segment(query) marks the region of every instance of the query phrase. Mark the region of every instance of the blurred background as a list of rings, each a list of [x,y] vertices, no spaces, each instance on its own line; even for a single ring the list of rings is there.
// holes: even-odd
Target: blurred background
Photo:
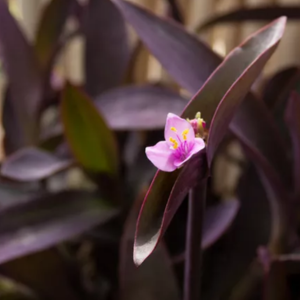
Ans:
[[[230,11],[242,8],[251,8],[263,6],[280,6],[298,4],[298,0],[176,0],[185,25],[189,31],[197,34],[200,38],[208,43],[212,49],[223,57],[248,36],[268,22],[251,21],[235,23],[221,23],[199,33],[198,27],[214,16],[220,15]],[[300,58],[297,45],[300,35],[298,24],[294,21],[289,21],[283,38],[277,50],[271,58],[263,72],[262,77],[267,78],[279,70],[299,64]],[[57,60],[55,68],[56,75],[62,79],[69,79],[72,83],[80,85],[84,82],[83,51],[84,42],[82,35],[78,35],[68,43]],[[159,82],[174,88],[174,83],[168,74],[164,71],[159,63],[144,46],[139,45],[132,76],[136,84]],[[221,179],[215,178],[214,183],[215,193],[229,196],[234,193],[239,173],[239,165],[235,163],[233,159],[241,160],[242,156],[238,143],[232,143],[227,150],[233,160],[220,155],[214,168],[219,168],[215,174],[221,174]],[[10,10],[20,24],[28,40],[32,41],[34,37],[39,18],[44,7],[50,0],[8,0]],[[163,17],[168,14],[168,1],[156,0],[130,0],[144,7]],[[0,102],[3,102],[3,88],[5,84],[5,75],[1,68],[0,79]],[[71,32],[76,26],[74,19],[68,19],[67,29]],[[80,174],[74,173],[75,175],[71,177],[73,182],[82,182]],[[133,30],[131,32],[131,42],[136,45],[138,39]],[[0,147],[0,159],[3,159],[4,153]],[[1,127],[0,138],[3,139],[3,131]],[[87,0],[81,0],[82,4]]]

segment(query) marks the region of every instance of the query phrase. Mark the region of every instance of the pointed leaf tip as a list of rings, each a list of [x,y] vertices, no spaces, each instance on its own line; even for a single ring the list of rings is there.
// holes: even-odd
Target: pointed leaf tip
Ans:
[[[229,125],[236,111],[264,66],[275,50],[281,38],[285,28],[286,18],[281,17],[251,35],[242,45],[231,52],[217,69],[213,73],[187,106],[181,117],[186,118],[192,118],[197,111],[201,111],[210,128],[207,150],[209,163],[211,163],[218,146],[226,133]],[[154,250],[188,191],[205,173],[205,169],[202,165],[197,168],[189,162],[184,169],[169,173],[158,172],[155,177],[144,200],[137,223],[134,251],[134,261],[138,265],[144,261]],[[157,27],[170,29],[170,24],[166,25],[166,21],[156,19],[151,14],[147,15]],[[136,9],[133,14],[139,14],[139,22],[143,22],[140,14],[146,15],[142,9]],[[163,59],[160,52],[153,53],[159,60]],[[189,46],[180,44],[182,50]],[[199,156],[195,156],[196,161],[198,158],[200,164]],[[200,77],[197,77],[198,87]],[[177,52],[177,57],[182,55]],[[192,86],[189,91],[194,91]],[[170,68],[168,72],[174,72]]]

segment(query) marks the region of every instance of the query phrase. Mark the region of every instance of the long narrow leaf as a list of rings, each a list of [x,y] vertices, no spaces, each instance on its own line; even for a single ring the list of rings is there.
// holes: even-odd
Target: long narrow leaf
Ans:
[[[116,4],[126,19],[134,28],[143,42],[164,67],[176,81],[192,93],[196,93],[211,73],[218,65],[221,61],[217,54],[210,50],[208,46],[190,34],[182,27],[177,23],[170,20],[161,19],[150,12],[123,0],[112,0]]]
[[[32,47],[25,38],[18,25],[16,20],[11,15],[5,1],[0,1],[0,17],[2,25],[0,31],[0,56],[4,66],[5,71],[8,75],[9,91],[9,97],[5,100],[11,102],[4,109],[4,116],[6,113],[6,108],[9,107],[9,112],[15,119],[19,123],[13,124],[12,122],[4,124],[8,127],[4,129],[9,133],[15,130],[13,127],[17,125],[18,134],[15,136],[9,136],[10,139],[19,138],[14,144],[18,147],[26,145],[34,144],[36,136],[35,136],[37,124],[37,107],[40,100],[42,87],[40,74],[37,61]]]
[[[1,170],[2,175],[11,179],[24,182],[31,181],[40,180],[48,177],[71,166],[73,162],[69,159],[62,159],[44,151],[40,150],[36,148],[25,148],[16,152],[5,160],[2,165]]]
[[[238,48],[232,51],[229,55],[210,77],[203,87],[187,106],[182,116],[192,118],[197,111],[201,111],[207,123],[211,125],[207,151],[208,159],[209,164],[210,164],[218,145],[225,134],[232,117],[239,104],[250,88],[252,84],[268,59],[274,51],[283,33],[286,20],[285,18],[280,18],[267,26],[253,35],[244,43]],[[136,239],[134,254],[137,264],[140,264],[155,248],[159,240],[184,197],[188,191],[188,188],[192,187],[193,181],[188,175],[182,178],[185,183],[182,182],[179,175],[182,170],[178,170],[177,173],[171,173],[158,172],[153,181],[143,204],[137,224]],[[177,187],[182,185],[185,187],[177,191]],[[162,193],[162,186],[170,188],[168,189],[163,188]],[[172,194],[171,187],[173,187]]]
[[[125,23],[121,14],[115,6],[110,0],[90,0],[88,5],[86,18],[84,26],[85,40],[85,65],[86,87],[88,93],[93,97],[97,96],[103,91],[114,87],[120,84],[125,74],[126,69],[130,59],[130,52],[129,45]]]
[[[0,236],[1,245],[0,254],[0,263],[6,262],[21,256],[48,248],[61,242],[83,233],[88,230],[97,225],[105,222],[111,218],[116,214],[116,210],[112,208],[102,200],[98,196],[88,192],[72,191],[68,191],[55,194],[49,194],[39,197],[33,201],[20,204],[0,211],[0,221],[1,225]]]

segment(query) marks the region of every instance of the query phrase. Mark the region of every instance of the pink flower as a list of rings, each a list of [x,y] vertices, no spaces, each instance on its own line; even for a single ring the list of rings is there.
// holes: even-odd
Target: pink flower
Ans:
[[[181,118],[176,115],[169,113],[167,117],[165,129],[165,141],[158,142],[155,146],[149,147],[146,148],[146,154],[149,160],[159,169],[166,172],[171,172],[180,167],[195,154],[197,153],[205,147],[205,141],[201,138],[195,137],[195,133],[191,123],[186,120]]]

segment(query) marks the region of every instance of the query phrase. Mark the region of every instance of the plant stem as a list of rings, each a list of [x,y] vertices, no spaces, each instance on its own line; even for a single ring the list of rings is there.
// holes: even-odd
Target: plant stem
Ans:
[[[200,247],[202,238],[202,228],[205,205],[206,191],[206,186],[207,180],[203,179],[197,186],[190,190],[189,195],[189,203],[187,224],[186,245],[185,273],[184,276],[184,300],[200,300],[201,268],[202,252]]]

